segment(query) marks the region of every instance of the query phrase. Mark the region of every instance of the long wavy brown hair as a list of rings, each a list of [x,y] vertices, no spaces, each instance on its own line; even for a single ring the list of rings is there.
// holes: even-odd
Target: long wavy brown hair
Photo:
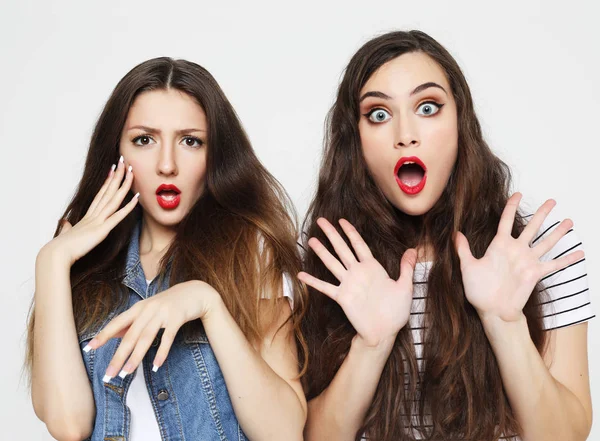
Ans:
[[[291,275],[296,305],[290,317],[299,349],[300,366],[306,365],[307,349],[300,326],[306,303],[307,292],[294,277],[301,264],[296,242],[297,228],[293,207],[283,188],[259,161],[234,110],[216,81],[207,70],[195,63],[163,57],[146,61],[132,69],[117,85],[99,117],[92,136],[82,178],[74,195],[57,226],[55,238],[64,218],[74,225],[82,219],[105,180],[107,171],[119,158],[118,148],[122,131],[130,108],[137,96],[146,91],[174,89],[193,97],[204,110],[207,120],[207,164],[204,193],[177,227],[175,237],[162,260],[159,273],[164,276],[170,265],[170,286],[191,279],[203,280],[215,288],[221,295],[228,309],[250,342],[259,342],[276,320],[277,300],[282,294],[282,273]],[[103,323],[109,315],[126,302],[127,292],[122,286],[127,248],[133,229],[142,216],[142,208],[138,205],[133,212],[114,229],[105,240],[72,266],[70,275],[75,322],[79,334],[95,329]],[[30,369],[33,356],[34,316],[31,312],[29,321],[26,364]],[[202,325],[199,320],[185,326],[190,332]],[[265,293],[271,293],[270,301],[260,300]],[[122,206],[133,197],[131,191]]]
[[[434,262],[428,274],[423,361],[425,370],[419,375],[411,330],[409,324],[399,332],[363,424],[355,436],[358,441],[364,432],[371,439],[378,441],[412,440],[414,430],[424,439],[488,441],[519,433],[519,426],[505,393],[497,362],[477,314],[465,297],[459,261],[452,238],[458,230],[466,234],[475,257],[482,257],[496,233],[500,217],[509,196],[510,172],[507,166],[494,155],[484,140],[466,80],[455,60],[440,44],[422,31],[388,33],[368,41],[350,60],[339,87],[336,100],[327,118],[325,144],[317,190],[304,225],[304,245],[310,237],[317,237],[334,252],[315,221],[321,216],[336,224],[338,219],[345,218],[358,229],[376,258],[394,279],[399,275],[399,260],[407,249],[427,244],[433,248]],[[436,61],[446,74],[457,106],[458,126],[458,156],[446,189],[431,210],[422,216],[410,216],[395,208],[384,196],[371,177],[363,156],[359,134],[359,92],[373,73],[388,61],[410,52],[424,53]],[[307,398],[312,399],[328,387],[349,351],[352,339],[356,332],[338,304],[310,288],[308,311],[303,326],[311,357],[306,378]],[[540,352],[544,349],[545,342],[537,287],[524,309],[533,341]],[[303,270],[321,279],[337,285],[337,281],[307,245]],[[512,232],[515,237],[524,229],[524,218],[519,213]]]

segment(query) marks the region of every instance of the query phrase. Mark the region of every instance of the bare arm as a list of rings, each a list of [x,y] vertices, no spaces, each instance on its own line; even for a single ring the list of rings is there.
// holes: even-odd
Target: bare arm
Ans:
[[[306,419],[306,400],[298,376],[297,350],[292,329],[288,322],[271,342],[274,332],[291,313],[288,300],[279,300],[280,313],[278,322],[266,336],[259,348],[254,348],[248,341],[219,297],[202,320],[208,337],[223,374],[236,415],[244,432],[254,441],[279,440],[302,440],[302,434]]]
[[[137,203],[137,196],[121,209],[119,207],[131,187],[133,176],[131,170],[126,175],[122,158],[115,170],[111,171],[105,182],[94,199],[85,216],[74,227],[65,221],[60,234],[42,248],[36,260],[36,285],[34,314],[32,380],[32,401],[36,415],[45,423],[52,436],[59,440],[81,440],[91,435],[95,414],[93,395],[79,346],[74,317],[70,279],[70,270],[75,261],[82,257],[104,240],[112,229],[131,212]]]
[[[522,428],[522,441],[549,440],[547,441],[585,441],[591,429],[592,414],[587,357],[587,323],[551,331],[551,346],[554,356],[548,354],[545,361],[539,354],[530,337],[524,316],[521,322],[506,323],[495,320],[484,321],[484,328],[499,364],[504,386],[511,405]]]
[[[417,256],[415,250],[407,250],[402,257],[400,264],[400,277],[396,280],[391,279],[385,270],[376,260],[356,229],[346,221],[341,220],[340,225],[350,240],[357,258],[331,224],[323,218],[317,222],[332,244],[340,260],[336,259],[317,239],[311,238],[308,244],[341,284],[337,287],[303,272],[298,275],[301,280],[334,300],[341,306],[357,333],[352,342],[351,349],[331,383],[320,395],[309,402],[309,412],[305,435],[308,441],[332,440],[353,441],[364,420],[372,401],[383,369],[391,352],[397,333],[409,320],[413,289],[412,280]]]
[[[381,343],[377,346],[368,346],[360,337],[355,336],[348,354],[330,385],[318,396],[308,402],[308,420],[305,432],[305,441],[316,441],[324,439],[335,441],[354,441],[357,432],[362,425],[368,409],[372,401],[384,367],[393,346],[393,341]]]
[[[83,361],[76,331],[72,305],[70,278],[70,265],[62,260],[50,249],[41,249],[36,262],[36,290],[35,294],[34,351],[32,371],[32,399],[35,413],[46,425],[51,435],[58,440],[80,440],[89,436],[92,432],[95,413],[94,401],[90,384]]]

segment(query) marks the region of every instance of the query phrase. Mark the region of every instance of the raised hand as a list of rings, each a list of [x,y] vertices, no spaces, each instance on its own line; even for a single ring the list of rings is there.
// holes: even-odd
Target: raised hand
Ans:
[[[104,240],[113,228],[127,216],[134,208],[138,201],[139,193],[135,195],[129,203],[119,210],[121,204],[131,187],[133,180],[132,168],[130,165],[126,173],[122,155],[118,164],[112,168],[106,180],[92,202],[84,217],[74,226],[64,220],[60,234],[43,247],[54,250],[64,257],[70,265],[85,255]]]
[[[516,192],[509,199],[501,217],[496,235],[482,258],[478,259],[472,255],[466,238],[460,231],[456,236],[455,243],[461,264],[461,269],[466,298],[475,308],[481,318],[498,318],[505,322],[516,322],[523,317],[522,311],[537,282],[543,277],[582,259],[585,254],[580,250],[567,254],[559,258],[545,262],[539,260],[570,230],[574,223],[568,219],[561,222],[551,234],[531,247],[530,245],[545,219],[556,204],[553,200],[546,201],[536,212],[518,238],[512,238],[511,231],[522,194]]]
[[[412,249],[407,250],[402,257],[400,264],[400,277],[396,280],[391,279],[384,268],[372,255],[371,251],[358,232],[349,222],[343,219],[339,221],[355,252],[358,260],[334,227],[324,217],[316,221],[331,243],[339,259],[333,256],[317,238],[311,238],[308,243],[323,263],[340,282],[339,286],[328,283],[304,272],[297,274],[300,280],[336,301],[341,307],[358,334],[368,346],[376,346],[385,341],[393,340],[401,328],[406,325],[410,316],[413,288],[412,278],[417,257],[416,251]]]
[[[194,280],[178,284],[160,293],[139,302],[110,321],[89,343],[83,350],[87,351],[99,348],[112,338],[122,337],[122,340],[108,367],[103,381],[107,382],[119,373],[122,378],[131,373],[136,369],[149,349],[160,329],[164,329],[159,348],[153,362],[155,372],[163,364],[166,359],[178,331],[182,325],[189,321],[204,317],[210,309],[211,302],[215,301],[219,295],[210,285],[200,281]]]

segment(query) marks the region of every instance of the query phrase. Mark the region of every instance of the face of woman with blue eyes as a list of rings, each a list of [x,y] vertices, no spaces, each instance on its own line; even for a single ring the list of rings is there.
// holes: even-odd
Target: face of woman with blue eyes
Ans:
[[[170,227],[177,225],[187,214],[203,192],[206,170],[206,157],[207,123],[205,113],[200,105],[190,96],[177,90],[170,89],[144,92],[137,97],[130,109],[121,137],[119,150],[124,159],[126,168],[131,164],[134,176],[132,192],[140,192],[140,203],[144,210],[145,215],[158,224]]]
[[[369,79],[360,92],[360,112],[359,129],[363,153],[371,175],[388,200],[398,209],[409,215],[422,215],[431,209],[440,197],[448,181],[456,160],[458,148],[458,134],[456,105],[447,79],[441,67],[426,54],[416,52],[402,55],[381,66]]]

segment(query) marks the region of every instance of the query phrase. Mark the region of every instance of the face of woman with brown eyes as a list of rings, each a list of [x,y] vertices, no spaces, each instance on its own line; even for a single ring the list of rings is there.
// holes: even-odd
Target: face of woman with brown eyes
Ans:
[[[369,79],[360,92],[360,112],[359,129],[363,152],[368,168],[376,183],[386,197],[396,208],[409,215],[422,215],[431,209],[440,197],[448,181],[457,157],[458,145],[457,111],[448,81],[441,67],[428,56],[422,53],[408,53],[391,60],[379,68]]]
[[[131,107],[120,139],[120,152],[123,156],[126,166],[131,165],[134,173],[133,192],[140,192],[140,202],[146,215],[159,224],[165,226],[175,226],[184,218],[203,192],[206,169],[206,149],[207,123],[205,113],[200,105],[190,96],[177,90],[170,89],[145,92],[138,96]]]

